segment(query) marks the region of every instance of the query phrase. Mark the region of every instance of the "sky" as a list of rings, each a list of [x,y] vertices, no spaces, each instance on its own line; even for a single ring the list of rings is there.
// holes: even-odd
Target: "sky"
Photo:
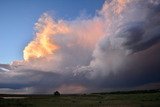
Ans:
[[[0,2],[1,19],[0,30],[0,37],[2,41],[0,44],[0,93],[25,94],[50,94],[57,90],[61,93],[67,94],[78,93],[86,93],[110,91],[133,90],[137,90],[160,89],[160,33],[160,0],[104,0],[106,1],[98,0],[83,0],[79,1],[71,0],[43,1],[38,2],[34,1],[5,1]]]
[[[0,35],[1,39],[0,44],[1,45],[0,50],[0,63],[10,63],[15,60],[22,60],[23,58],[23,52],[22,52],[26,44],[33,39],[34,35],[34,26],[35,22],[37,22],[38,18],[45,12],[49,12],[53,16],[58,19],[63,19],[70,20],[74,19],[80,15],[87,14],[87,18],[88,17],[95,15],[96,11],[100,9],[104,2],[104,0],[79,0],[81,1],[70,0],[64,1],[66,0],[37,0],[39,1],[33,0],[17,0],[13,1],[7,0],[1,0],[0,3],[0,18],[1,16],[0,25]]]

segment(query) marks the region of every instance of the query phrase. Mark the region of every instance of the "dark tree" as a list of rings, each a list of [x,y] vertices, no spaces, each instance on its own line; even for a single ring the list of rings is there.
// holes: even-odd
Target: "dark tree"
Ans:
[[[56,96],[60,96],[60,93],[57,91],[55,91],[54,94]]]

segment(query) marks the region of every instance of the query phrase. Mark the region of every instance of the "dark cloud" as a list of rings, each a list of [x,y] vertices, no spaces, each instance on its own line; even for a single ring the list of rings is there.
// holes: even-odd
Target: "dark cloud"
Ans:
[[[0,68],[8,69],[8,70],[12,69],[10,65],[8,64],[0,64]]]
[[[133,19],[133,21],[129,22],[126,24],[125,23],[119,28],[123,28],[122,29],[120,33],[120,37],[124,38],[127,40],[124,42],[124,46],[128,49],[133,50],[131,51],[135,52],[139,51],[144,50],[152,46],[160,41],[160,30],[159,32],[160,26],[160,5],[158,4],[156,5],[150,2],[145,2],[147,3],[142,2],[140,3],[141,7],[146,11],[143,11],[139,10],[144,13],[142,15],[146,14],[145,15],[144,19],[143,17],[139,22],[136,22],[136,19]],[[138,14],[138,11],[137,12]],[[136,13],[135,14],[136,16]]]

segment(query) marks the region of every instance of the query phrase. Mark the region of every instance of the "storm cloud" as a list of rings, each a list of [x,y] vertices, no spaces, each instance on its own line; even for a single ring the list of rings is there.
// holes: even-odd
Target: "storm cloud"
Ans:
[[[46,13],[44,13],[35,25],[36,26],[35,39],[28,44],[24,50],[24,61],[14,61],[11,65],[0,64],[0,89],[2,93],[8,92],[13,93],[51,93],[56,90],[59,90],[63,93],[77,93],[101,91],[111,90],[134,89],[149,84],[160,83],[160,10],[160,0],[110,0],[105,2],[101,10],[98,10],[95,16],[91,18],[85,18],[81,17],[71,21],[63,20],[56,20]],[[49,36],[43,36],[44,34]]]

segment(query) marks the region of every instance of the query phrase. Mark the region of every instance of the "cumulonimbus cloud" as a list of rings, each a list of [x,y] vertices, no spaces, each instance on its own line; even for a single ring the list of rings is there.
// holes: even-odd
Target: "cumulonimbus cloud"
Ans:
[[[160,39],[160,0],[112,0],[105,2],[101,10],[99,10],[93,18],[78,18],[72,21],[62,20],[56,20],[46,13],[43,14],[35,25],[36,30],[35,33],[35,38],[24,48],[24,61],[15,61],[10,65],[0,65],[1,69],[0,76],[0,87],[3,92],[13,91],[13,93],[19,93],[15,90],[19,90],[22,93],[50,93],[57,89],[65,93],[69,93],[88,92],[105,90],[110,89],[125,89],[136,87],[150,83],[160,82],[160,59],[160,51],[159,53],[160,45],[159,41]]]

